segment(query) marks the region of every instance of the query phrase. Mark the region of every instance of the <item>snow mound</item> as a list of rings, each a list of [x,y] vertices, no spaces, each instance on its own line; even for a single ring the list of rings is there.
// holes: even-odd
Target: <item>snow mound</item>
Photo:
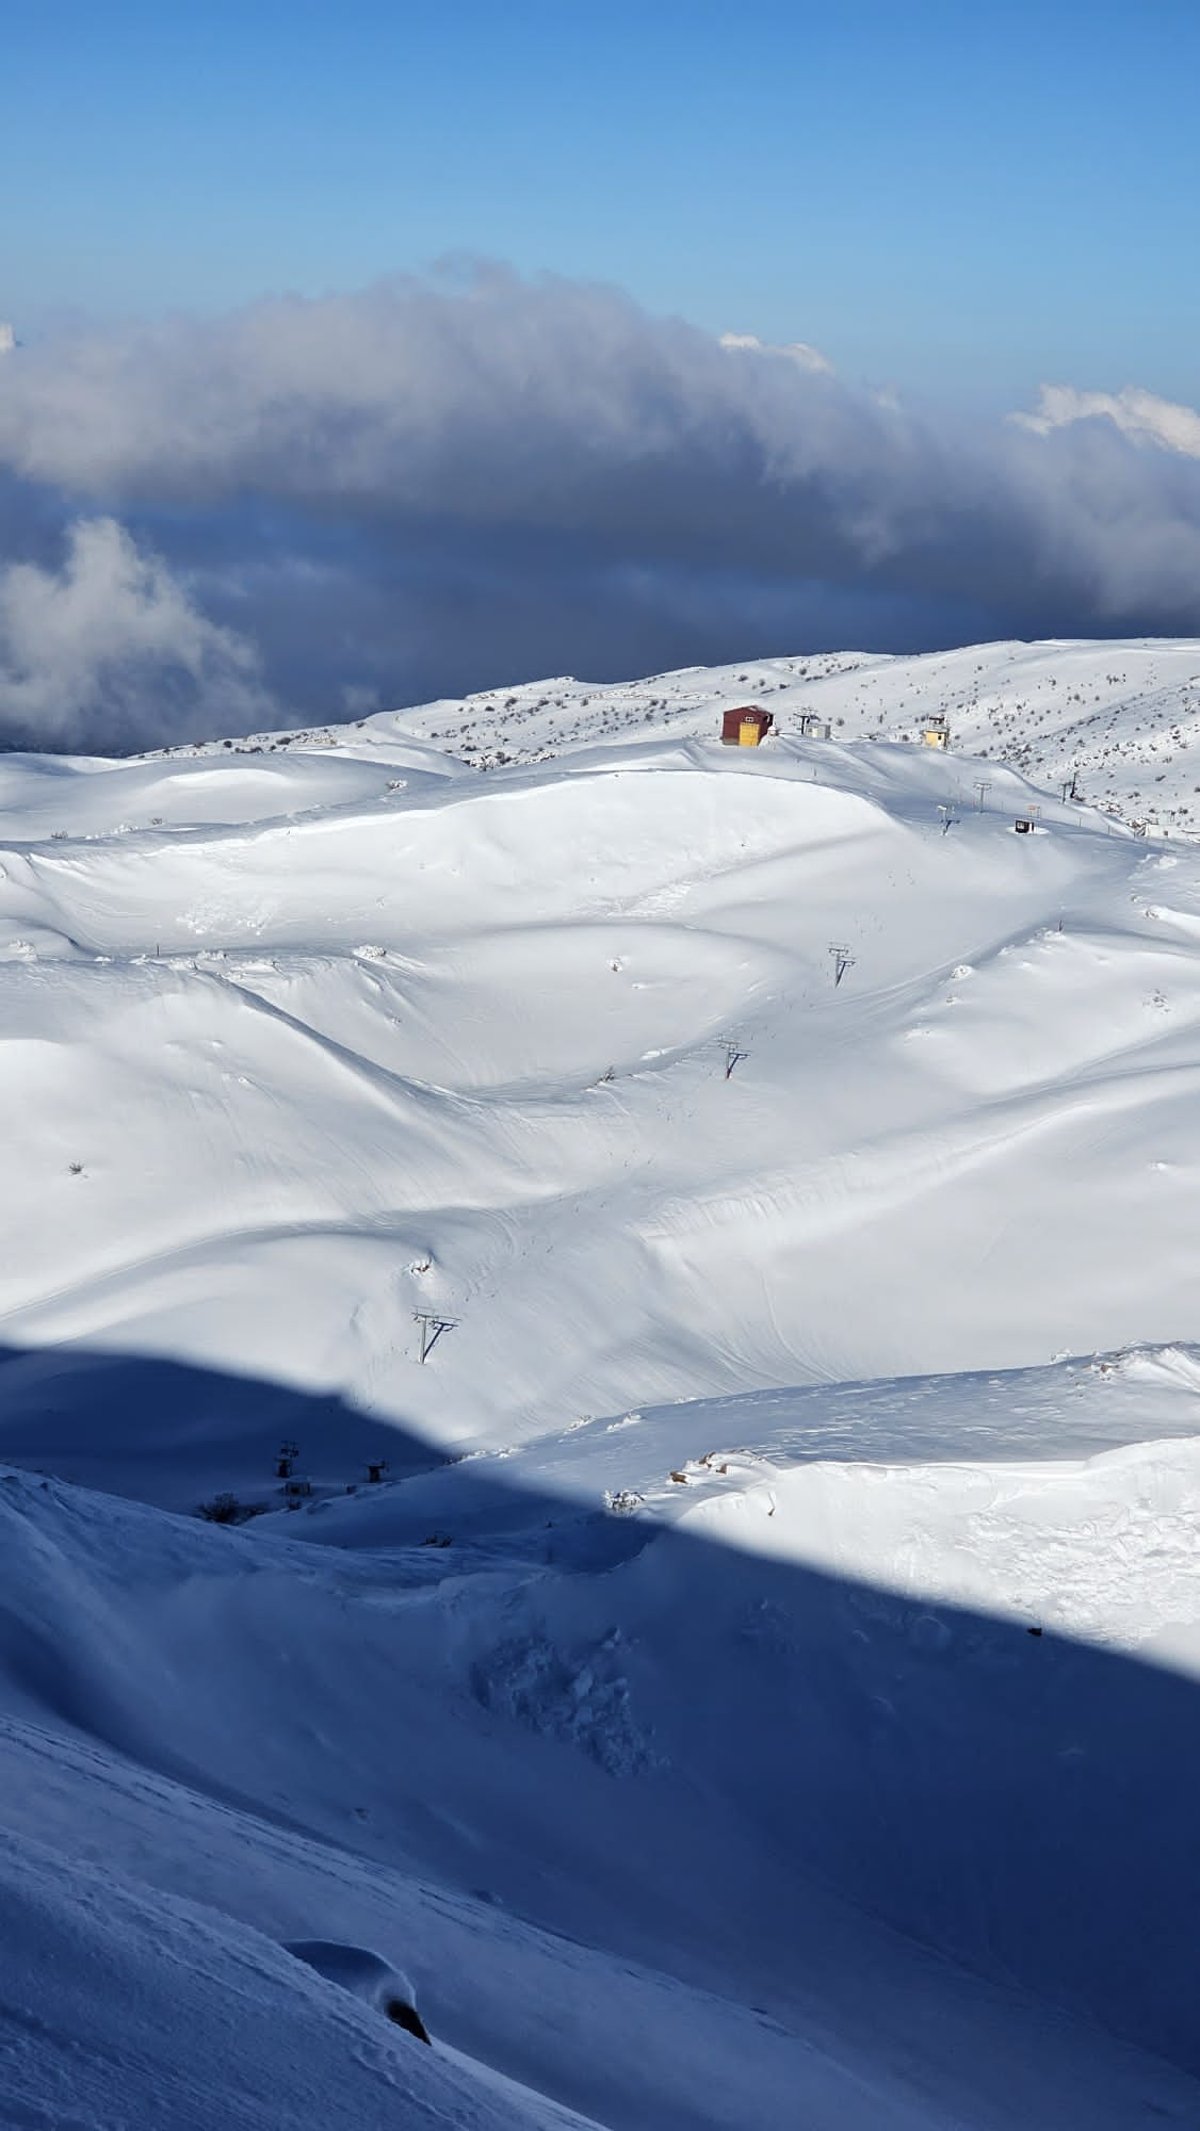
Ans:
[[[386,2016],[389,2020],[428,2044],[430,2039],[416,2010],[416,1993],[408,1976],[368,1949],[325,1940],[298,1940],[286,1944],[284,1951]]]

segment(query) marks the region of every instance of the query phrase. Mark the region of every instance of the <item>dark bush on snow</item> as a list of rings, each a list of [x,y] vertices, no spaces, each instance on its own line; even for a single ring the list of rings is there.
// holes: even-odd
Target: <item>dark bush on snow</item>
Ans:
[[[196,1514],[206,1521],[226,1525],[239,1524],[263,1513],[266,1505],[241,1502],[232,1492],[222,1492],[198,1506]]]

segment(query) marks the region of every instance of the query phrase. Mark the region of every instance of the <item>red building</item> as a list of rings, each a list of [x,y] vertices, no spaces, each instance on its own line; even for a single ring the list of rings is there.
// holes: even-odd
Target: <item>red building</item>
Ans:
[[[723,713],[721,738],[724,745],[758,746],[773,726],[773,714],[752,705],[732,708]]]

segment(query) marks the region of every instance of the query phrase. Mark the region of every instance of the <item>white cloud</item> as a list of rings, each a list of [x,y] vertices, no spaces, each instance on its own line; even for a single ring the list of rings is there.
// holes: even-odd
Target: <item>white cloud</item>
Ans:
[[[776,344],[763,342],[757,335],[726,332],[720,336],[720,345],[729,350],[744,350],[783,357],[793,361],[799,368],[816,373],[833,374],[833,365],[821,352],[807,343],[799,342]]]
[[[1193,458],[1200,458],[1200,412],[1184,405],[1166,401],[1141,388],[1127,387],[1115,394],[1082,391],[1068,385],[1042,385],[1037,410],[1032,414],[1014,414],[1013,422],[1040,436],[1082,422],[1101,419],[1111,422],[1125,436],[1138,443],[1151,443]]]
[[[678,320],[654,318],[614,291],[555,280],[532,284],[490,269],[463,290],[399,279],[348,296],[267,300],[222,317],[119,329],[21,353],[0,386],[0,465],[17,478],[131,512],[168,506],[208,522],[248,506],[288,515],[297,556],[339,526],[380,557],[406,544],[477,556],[482,542],[512,558],[528,542],[565,543],[608,567],[720,569],[989,607],[1003,590],[1006,624],[1078,628],[1090,616],[1200,617],[1200,493],[1164,488],[1153,463],[1110,423],[962,425],[918,416],[845,384],[807,350],[783,355],[743,337],[736,349]]]
[[[7,743],[47,747],[92,744],[110,748],[191,730],[237,730],[264,717],[272,705],[258,677],[256,653],[241,637],[203,617],[161,561],[139,551],[126,531],[110,517],[76,521],[69,530],[63,568],[57,572],[29,563],[14,563],[0,571],[0,734]]]
[[[123,604],[138,616],[127,657],[71,664],[57,636],[43,654],[3,652],[0,696],[51,722],[54,702],[90,701],[88,730],[126,735],[265,722],[246,638],[260,647],[265,675],[304,716],[332,714],[345,702],[411,700],[569,668],[601,677],[817,643],[905,648],[991,636],[1200,630],[1200,466],[1188,447],[1195,415],[1144,395],[1093,396],[1052,387],[1023,422],[973,422],[910,408],[848,384],[811,348],[774,349],[745,334],[721,339],[596,286],[482,268],[456,285],[397,279],[349,295],[264,300],[223,316],[96,329],[24,349],[0,366],[0,543],[44,571],[46,530],[66,514],[115,516],[166,558]],[[175,651],[151,654],[154,613]],[[15,580],[33,607],[36,579]]]

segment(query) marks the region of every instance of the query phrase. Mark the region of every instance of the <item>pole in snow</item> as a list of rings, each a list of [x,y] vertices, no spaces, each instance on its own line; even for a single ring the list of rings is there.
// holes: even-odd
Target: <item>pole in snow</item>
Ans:
[[[990,789],[990,784],[988,780],[981,779],[975,781],[974,786],[978,812],[984,812],[986,797]]]
[[[854,958],[847,946],[831,945],[828,950],[834,965],[834,987],[838,988],[849,967],[853,966]]]
[[[413,1312],[414,1318],[420,1328],[420,1346],[419,1361],[423,1365],[442,1334],[456,1326],[458,1320],[451,1320],[429,1312]]]

